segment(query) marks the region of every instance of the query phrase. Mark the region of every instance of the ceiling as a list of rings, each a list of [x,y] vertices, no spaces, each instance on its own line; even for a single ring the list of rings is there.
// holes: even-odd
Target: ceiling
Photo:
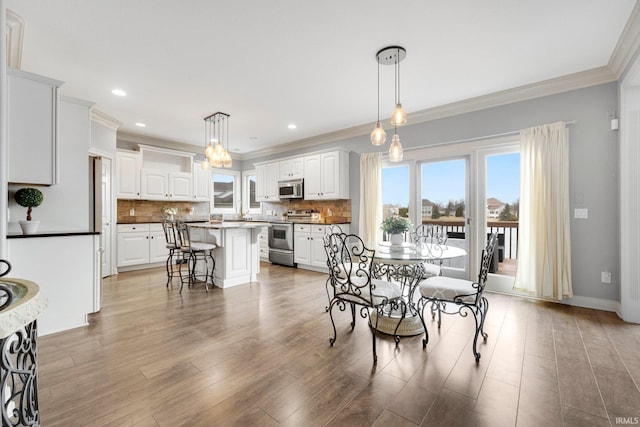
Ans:
[[[400,68],[400,100],[410,114],[464,100],[564,76],[608,66],[637,1],[633,0],[516,0],[412,0],[397,2],[370,0],[327,0],[320,2],[302,2],[298,0],[261,1],[161,0],[7,0],[6,6],[25,20],[21,69],[65,81],[61,94],[95,102],[97,109],[123,123],[120,131],[200,146],[204,145],[204,117],[218,111],[230,114],[230,149],[237,153],[250,153],[354,127],[374,124],[377,112],[377,50],[389,45],[402,45],[408,53]],[[389,129],[388,118],[394,106],[394,66],[380,66],[380,112],[384,128]],[[115,97],[110,91],[117,87],[127,92],[127,97]],[[135,122],[145,122],[146,128],[136,127]],[[287,129],[291,122],[298,128]]]

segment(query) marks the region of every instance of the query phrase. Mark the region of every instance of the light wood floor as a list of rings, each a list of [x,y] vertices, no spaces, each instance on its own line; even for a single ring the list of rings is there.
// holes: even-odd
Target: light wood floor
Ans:
[[[346,313],[339,314],[337,344],[331,348],[328,339],[333,331],[326,311],[325,274],[263,264],[258,283],[205,293],[201,285],[178,294],[176,286],[165,288],[165,272],[161,269],[123,273],[105,280],[102,312],[91,317],[91,326],[39,338],[39,389],[42,426],[214,426],[218,425],[261,426],[303,426],[324,425],[347,426],[451,426],[462,425],[485,426],[614,426],[623,422],[615,417],[640,417],[640,326],[624,323],[611,313],[540,302],[489,293],[490,306],[486,326],[490,339],[479,347],[483,357],[477,367],[470,350],[473,319],[446,315],[440,333],[430,321],[431,343],[423,351],[420,337],[404,338],[396,351],[390,336],[378,338],[378,367],[372,367],[371,332],[362,318],[351,334]]]

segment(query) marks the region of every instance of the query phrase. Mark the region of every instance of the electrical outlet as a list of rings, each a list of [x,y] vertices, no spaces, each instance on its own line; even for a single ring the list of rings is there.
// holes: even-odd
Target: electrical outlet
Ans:
[[[574,218],[579,219],[588,219],[588,209],[586,208],[575,208],[574,211]]]
[[[603,271],[602,273],[601,271],[601,282],[604,283],[611,283],[611,272],[607,271]]]

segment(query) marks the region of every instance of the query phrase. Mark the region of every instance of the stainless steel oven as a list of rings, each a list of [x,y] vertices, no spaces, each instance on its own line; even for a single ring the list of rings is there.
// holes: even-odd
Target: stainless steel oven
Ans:
[[[293,224],[284,222],[272,222],[268,232],[269,254],[269,261],[276,264],[280,264],[290,266],[295,266],[293,254]]]

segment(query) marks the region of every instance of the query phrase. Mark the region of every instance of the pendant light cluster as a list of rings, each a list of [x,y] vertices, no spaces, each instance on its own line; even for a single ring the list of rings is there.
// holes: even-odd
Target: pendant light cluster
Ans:
[[[407,115],[400,101],[400,71],[399,64],[406,56],[406,50],[398,46],[390,46],[384,48],[377,52],[376,56],[376,60],[378,64],[378,119],[375,127],[371,134],[371,141],[373,145],[379,146],[384,144],[386,140],[386,134],[380,122],[379,104],[380,92],[380,85],[379,70],[380,64],[387,65],[394,65],[395,79],[394,92],[395,90],[395,108],[391,116],[391,123],[394,127],[394,133],[389,150],[390,161],[395,162],[403,161],[403,149],[397,131],[397,126],[401,126],[407,123]]]
[[[205,154],[206,158],[202,165],[202,169],[207,169],[212,166],[228,168],[232,166],[232,159],[229,150],[229,119],[230,115],[222,112],[217,112],[204,118],[205,126]]]

